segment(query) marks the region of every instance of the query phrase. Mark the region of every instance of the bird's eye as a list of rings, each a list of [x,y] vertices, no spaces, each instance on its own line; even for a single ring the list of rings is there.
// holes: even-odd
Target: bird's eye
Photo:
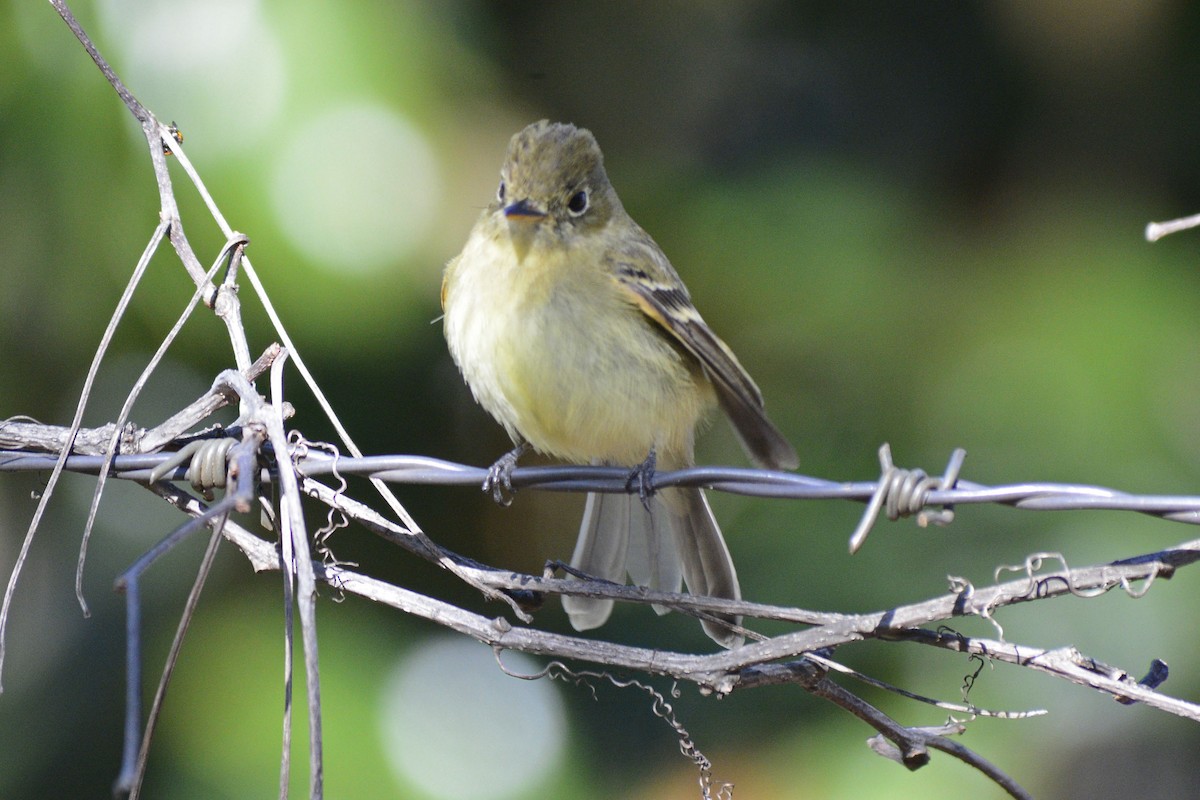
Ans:
[[[506,191],[505,182],[501,180],[498,187],[497,194],[497,198],[498,202],[503,203],[505,200]]]
[[[572,216],[580,216],[588,209],[589,203],[588,194],[586,190],[580,190],[572,195],[569,200],[567,206],[568,210]]]

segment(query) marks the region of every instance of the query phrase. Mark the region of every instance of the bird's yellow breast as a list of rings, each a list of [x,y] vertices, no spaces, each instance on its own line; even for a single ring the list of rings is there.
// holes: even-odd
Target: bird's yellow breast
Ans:
[[[630,465],[640,462],[653,445],[662,453],[690,456],[692,428],[712,401],[712,391],[695,360],[682,352],[621,292],[596,253],[583,253],[566,246],[546,246],[538,240],[515,242],[502,227],[491,235],[477,229],[462,254],[448,265],[444,287],[445,330],[450,350],[478,402],[514,435],[519,435],[540,451],[574,462],[601,460]]]

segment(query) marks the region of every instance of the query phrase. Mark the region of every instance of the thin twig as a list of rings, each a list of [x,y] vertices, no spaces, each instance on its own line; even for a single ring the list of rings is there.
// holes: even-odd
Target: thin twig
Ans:
[[[221,254],[227,258],[228,267],[225,279],[218,288],[211,305],[216,316],[225,323],[233,351],[235,363],[239,371],[246,372],[250,366],[250,350],[242,321],[236,281],[245,249],[250,240],[243,234],[233,231]]]
[[[184,637],[189,627],[216,554],[217,547],[232,510],[245,513],[254,499],[256,480],[254,466],[263,440],[262,430],[257,426],[245,426],[242,442],[228,452],[229,493],[222,501],[194,519],[212,528],[212,534],[180,618],[174,638],[162,671],[137,753],[136,762],[130,775],[130,728],[140,720],[137,714],[138,703],[127,709],[125,754],[122,771],[114,790],[119,796],[123,789],[132,800],[136,800],[140,793],[150,746],[168,686],[181,650]],[[131,676],[140,673],[140,626],[131,624],[128,636],[130,684],[140,695],[140,687]],[[154,559],[144,556],[117,580],[118,587],[133,585]],[[177,532],[171,536],[177,541],[183,537]],[[135,606],[131,605],[131,614],[140,614]]]
[[[1150,242],[1155,242],[1165,236],[1178,232],[1200,226],[1200,214],[1199,214],[1160,223],[1154,222],[1148,223],[1145,233],[1145,238]]]
[[[76,595],[83,605],[83,575],[88,545],[94,526],[100,501],[108,478],[112,460],[116,455],[119,444],[119,431],[124,428],[134,404],[160,362],[199,303],[203,292],[203,286],[199,286],[169,332],[163,339],[128,393],[117,416],[114,433],[104,454],[104,461],[97,479],[82,535],[76,569],[75,585]],[[215,274],[220,265],[219,259],[206,276],[206,282]],[[156,248],[158,242],[152,242]]]
[[[7,624],[13,594],[34,537],[71,450],[74,438],[81,425],[82,418],[100,364],[110,344],[119,321],[123,317],[134,292],[146,270],[151,256],[161,241],[166,229],[165,223],[160,223],[156,228],[107,325],[88,371],[64,445],[56,460],[50,476],[43,490],[7,583],[0,611],[0,692],[2,692],[2,678],[5,653]],[[89,613],[85,600],[77,589],[77,598],[86,617]]]
[[[120,474],[126,471],[121,465],[128,464],[131,454],[153,453],[210,417],[237,397],[226,386],[216,386],[157,426],[147,429],[128,423],[120,430],[117,449],[120,454],[114,457],[111,472]],[[17,417],[0,421],[0,449],[0,458],[22,460],[23,455],[13,455],[17,449],[22,454],[36,452],[52,453],[56,456],[35,469],[52,470],[58,454],[62,452],[72,437],[70,427],[45,424],[26,417]],[[77,457],[81,455],[103,456],[109,449],[118,429],[114,423],[94,428],[78,428],[69,449],[72,454],[63,467],[68,471],[79,471]],[[280,352],[280,346],[272,343],[244,374],[251,383],[265,372]],[[98,475],[105,460],[98,457],[85,472]],[[156,465],[157,458],[142,462],[147,470]]]
[[[126,717],[124,749],[121,769],[113,793],[119,797],[130,794],[140,782],[139,753],[141,714],[141,682],[140,627],[141,620],[140,579],[147,568],[181,541],[206,524],[224,519],[234,507],[234,498],[230,496],[173,531],[143,555],[116,580],[115,588],[126,595],[126,622],[127,672]],[[173,662],[168,661],[166,672],[170,671]]]
[[[229,404],[237,395],[221,384],[216,384],[207,393],[156,427],[146,431],[141,436],[140,443],[142,448],[141,452],[151,452],[157,450],[210,417],[217,411]],[[281,347],[277,344],[271,344],[242,374],[251,384],[269,369],[281,352]]]
[[[288,350],[297,369],[351,456],[360,457],[362,453],[343,424],[301,356],[298,349],[293,342],[248,257],[242,257],[241,265],[257,295],[282,344]],[[220,211],[200,176],[181,147],[177,154],[179,162],[189,176],[217,224],[226,237],[233,237],[235,233]],[[412,531],[420,531],[419,526],[403,507],[392,491],[381,479],[370,478],[373,485],[406,528]]]
[[[1073,647],[1046,649],[981,638],[923,630],[910,630],[896,638],[965,653],[969,653],[1000,662],[1009,663],[1049,674],[1092,689],[1113,695],[1117,699],[1135,701],[1187,719],[1200,721],[1200,704],[1165,695],[1142,684],[1126,671],[1108,665],[1085,655]]]
[[[211,570],[224,525],[228,520],[229,510],[211,520],[212,533],[184,607],[158,683],[140,742],[136,749],[136,760],[131,774],[127,776],[124,767],[113,792],[118,796],[128,796],[129,800],[138,800],[143,782],[150,747],[171,677],[178,660],[184,637],[193,618],[200,594]],[[127,596],[127,602],[137,602],[137,596]],[[130,747],[128,727],[125,747]],[[140,662],[140,652],[132,657]]]
[[[318,647],[316,624],[316,591],[314,567],[310,552],[297,475],[289,459],[287,437],[284,427],[282,368],[289,352],[285,352],[273,365],[270,373],[272,402],[269,414],[265,406],[262,414],[269,438],[276,454],[280,488],[281,539],[284,545],[284,563],[289,571],[294,570],[297,591],[296,600],[301,626],[306,678],[309,740],[310,797],[317,800],[323,797],[323,748]]]
[[[52,5],[84,48],[130,112],[140,123],[152,118],[149,112],[126,87],[96,48],[71,11],[65,0],[49,0]]]

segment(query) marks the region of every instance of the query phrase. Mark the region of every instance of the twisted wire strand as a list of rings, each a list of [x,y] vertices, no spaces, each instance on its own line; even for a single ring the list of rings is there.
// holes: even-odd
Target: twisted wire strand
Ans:
[[[332,488],[334,498],[339,500],[348,488],[348,483],[337,467],[337,460],[340,454],[335,445],[327,442],[309,440],[297,430],[293,430],[287,435],[292,459],[297,462],[303,461],[310,453],[317,452],[328,455],[334,459],[334,468],[331,473],[336,483]],[[350,526],[350,519],[334,504],[329,504],[326,516],[326,524],[313,532],[313,539],[325,567],[345,567],[358,568],[357,562],[344,561],[336,557],[333,552],[330,540],[336,531]],[[340,585],[335,599],[339,602],[346,596]]]
[[[664,694],[648,683],[632,678],[619,677],[610,671],[573,670],[561,661],[552,661],[537,673],[529,674],[517,672],[504,664],[502,648],[494,648],[494,654],[498,665],[505,674],[518,679],[531,681],[543,679],[558,680],[586,688],[591,693],[593,700],[597,698],[596,682],[607,682],[619,689],[630,688],[644,692],[651,699],[651,712],[666,723],[677,736],[680,753],[694,763],[698,771],[698,780],[702,798],[709,800],[714,797],[712,790],[716,788],[716,800],[733,800],[733,784],[715,781],[713,774],[713,763],[699,749],[688,731],[677,717],[672,705]],[[669,691],[672,698],[679,698],[681,693],[676,682]]]
[[[175,452],[164,454],[168,456],[150,471],[147,482],[152,483],[159,481],[185,464],[183,477],[208,500],[213,500],[212,489],[217,488],[225,488],[227,482],[228,456],[231,449],[238,444],[238,439],[227,437],[215,439],[203,439],[191,441]]]
[[[1100,486],[1051,482],[1029,482],[992,487],[957,478],[947,485],[946,476],[931,478],[918,470],[885,469],[878,481],[836,481],[787,472],[737,467],[701,466],[655,473],[649,480],[652,491],[671,486],[702,487],[741,495],[784,499],[869,501],[880,496],[881,510],[891,518],[923,513],[932,514],[963,504],[1003,504],[1031,510],[1125,510],[1190,524],[1200,524],[1200,495],[1138,495]],[[480,486],[488,474],[487,467],[476,467],[426,456],[394,455],[336,458],[313,450],[297,464],[310,477],[333,474],[372,477],[399,484],[431,486]],[[627,492],[629,470],[621,467],[566,465],[519,467],[511,473],[515,490]],[[111,466],[115,477],[143,482],[150,480],[152,470],[175,456],[174,452],[115,456]],[[44,471],[54,468],[55,454],[0,449],[0,471]],[[63,468],[79,473],[96,474],[104,463],[101,456],[71,455]],[[186,468],[175,465],[158,477],[168,480],[187,480]],[[271,480],[264,468],[262,480]]]

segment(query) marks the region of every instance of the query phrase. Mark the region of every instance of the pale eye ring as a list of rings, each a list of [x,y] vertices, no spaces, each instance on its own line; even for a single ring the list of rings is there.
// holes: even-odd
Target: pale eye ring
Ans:
[[[506,188],[504,180],[501,180],[498,187],[497,194],[497,198],[498,202],[503,203],[505,200],[506,192]]]
[[[573,194],[568,201],[567,210],[572,216],[577,217],[586,212],[589,206],[589,197],[586,189],[581,189]]]

